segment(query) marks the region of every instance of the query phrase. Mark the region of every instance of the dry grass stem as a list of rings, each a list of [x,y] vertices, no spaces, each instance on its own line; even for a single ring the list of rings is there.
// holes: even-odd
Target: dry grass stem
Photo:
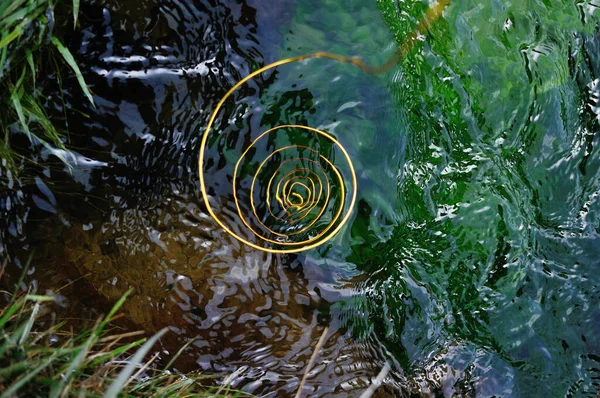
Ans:
[[[366,390],[361,394],[360,398],[370,398],[381,384],[389,372],[391,368],[388,361],[387,361],[381,370],[367,390]]]
[[[313,366],[315,360],[320,350],[326,339],[326,336],[328,332],[328,327],[325,327],[321,336],[314,350],[308,363],[307,367],[303,376],[296,394],[294,398],[300,398],[305,383],[309,373]]]

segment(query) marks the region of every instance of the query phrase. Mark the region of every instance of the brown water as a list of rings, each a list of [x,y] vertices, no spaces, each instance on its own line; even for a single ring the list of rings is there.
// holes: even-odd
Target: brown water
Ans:
[[[40,151],[41,170],[28,170],[34,180],[23,188],[29,194],[19,217],[21,232],[7,235],[10,277],[15,278],[33,251],[34,255],[27,282],[42,290],[55,290],[70,282],[60,293],[66,298],[64,315],[80,318],[94,318],[115,303],[130,287],[134,291],[123,307],[129,326],[153,333],[166,326],[172,331],[161,340],[165,360],[187,341],[194,340],[175,367],[183,371],[198,369],[228,373],[238,371],[233,387],[261,395],[272,391],[282,397],[295,392],[319,337],[327,326],[328,336],[305,386],[306,393],[314,396],[360,394],[387,361],[396,362],[376,338],[355,339],[345,323],[356,309],[335,304],[353,300],[357,271],[307,255],[272,255],[246,247],[227,235],[207,214],[199,194],[196,165],[200,133],[211,110],[226,90],[256,67],[278,60],[292,36],[289,27],[295,12],[295,1],[268,2],[257,0],[247,2],[179,1],[145,1],[85,2],[82,6],[81,31],[69,44],[76,54],[97,105],[96,110],[84,102],[72,78],[65,82],[64,100],[50,95],[47,106],[67,115],[70,145],[77,155],[69,169],[54,161],[51,151]],[[285,113],[286,120],[305,122],[307,112],[315,113],[315,96],[300,79],[293,81],[298,66],[287,80],[272,87],[267,113]],[[255,80],[246,104],[264,100],[264,91],[274,83],[279,71]],[[351,12],[366,26],[374,17],[381,22],[375,5],[356,4]],[[381,394],[390,394],[406,384],[398,363]],[[348,80],[355,71],[331,69],[331,64],[316,64],[316,81],[333,72]],[[292,54],[320,49],[317,41],[294,48]],[[226,181],[228,169],[218,169],[212,179]],[[58,90],[56,76],[49,76],[47,91]],[[356,101],[352,88],[344,95]],[[329,25],[316,28],[328,35]],[[349,55],[361,49],[345,48]],[[332,102],[334,107],[344,103],[342,99]],[[225,160],[224,153],[215,152],[216,157]],[[381,85],[379,95],[388,95]],[[234,140],[246,139],[238,133]]]

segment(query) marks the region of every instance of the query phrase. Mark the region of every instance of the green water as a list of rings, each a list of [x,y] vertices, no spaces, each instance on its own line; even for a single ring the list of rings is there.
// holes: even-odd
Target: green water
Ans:
[[[208,216],[201,200],[196,166],[200,136],[212,110],[225,91],[249,72],[279,59],[319,51],[360,57],[371,65],[384,63],[419,21],[429,4],[424,1],[253,1],[247,2],[120,2],[109,6],[92,1],[82,5],[81,35],[69,43],[99,104],[94,110],[78,97],[75,79],[64,79],[66,102],[50,97],[47,107],[66,117],[79,162],[66,169],[44,149],[32,150],[41,167],[23,166],[22,193],[2,196],[1,254],[12,261],[7,275],[19,275],[30,251],[36,254],[29,282],[51,290],[75,280],[63,293],[78,314],[112,304],[131,286],[136,291],[124,309],[133,326],[151,332],[167,325],[172,331],[161,343],[170,353],[192,338],[199,339],[184,354],[180,369],[240,370],[233,387],[260,394],[292,395],[324,327],[330,332],[305,389],[314,396],[359,396],[386,361],[393,366],[377,396],[437,395],[538,397],[597,396],[600,386],[600,159],[597,150],[600,127],[600,5],[594,0],[454,1],[418,45],[395,68],[382,75],[369,75],[350,65],[316,59],[288,65],[253,82],[215,121],[222,134],[207,151],[213,161],[207,179],[219,203],[229,204],[233,154],[249,142],[259,128],[296,122],[327,130],[346,147],[357,172],[357,202],[347,227],[326,245],[299,255],[271,255],[248,249],[223,232]],[[60,90],[55,77],[49,76],[45,91]],[[235,231],[244,231],[232,216]]]
[[[399,164],[393,232],[384,241],[377,232],[381,221],[371,218],[377,208],[367,203],[355,221],[357,234],[368,226],[367,244],[356,245],[349,259],[371,274],[366,283],[375,292],[365,300],[388,347],[404,347],[400,354],[416,369],[433,356],[470,375],[470,386],[478,395],[553,396],[597,394],[600,319],[598,257],[598,158],[600,37],[598,33],[598,5],[591,2],[528,1],[520,2],[455,2],[419,52],[412,54],[389,84],[398,111],[405,117],[406,156]],[[392,30],[401,38],[423,7],[384,1],[378,4]]]

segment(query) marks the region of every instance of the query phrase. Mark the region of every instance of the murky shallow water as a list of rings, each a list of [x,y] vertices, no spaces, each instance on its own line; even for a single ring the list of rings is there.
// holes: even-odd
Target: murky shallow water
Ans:
[[[3,255],[10,258],[9,276],[15,276],[34,249],[30,282],[47,290],[75,281],[65,291],[72,314],[109,307],[131,286],[135,291],[123,308],[133,326],[152,332],[168,325],[172,331],[161,343],[170,353],[191,339],[196,339],[177,366],[182,370],[199,369],[231,371],[244,367],[233,387],[260,394],[275,391],[280,397],[294,392],[319,336],[329,326],[329,335],[305,389],[316,396],[359,394],[388,360],[394,367],[379,395],[400,396],[412,391],[485,396],[594,395],[598,389],[600,314],[598,259],[598,115],[600,48],[597,5],[593,2],[454,2],[427,42],[387,75],[369,76],[348,65],[319,60],[290,65],[257,79],[217,122],[234,147],[246,141],[257,124],[304,123],[329,130],[348,149],[358,173],[358,202],[349,225],[332,243],[299,255],[273,255],[245,247],[226,234],[207,214],[200,195],[196,165],[202,131],[215,104],[232,85],[258,67],[288,56],[324,50],[380,63],[394,51],[394,35],[400,42],[421,16],[425,3],[286,1],[253,0],[240,4],[234,1],[88,2],[82,5],[81,32],[70,44],[95,95],[96,110],[86,104],[73,81],[65,79],[64,99],[50,95],[47,106],[68,120],[70,146],[79,155],[69,170],[55,161],[49,151],[38,154],[44,165],[33,169],[4,196]],[[217,189],[230,175],[228,152],[212,148],[215,164],[208,182]],[[55,79],[49,76],[47,92],[58,91]],[[236,136],[233,123],[244,132]]]

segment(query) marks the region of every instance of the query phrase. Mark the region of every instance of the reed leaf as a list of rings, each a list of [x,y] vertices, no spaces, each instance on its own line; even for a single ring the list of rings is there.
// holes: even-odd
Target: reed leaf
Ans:
[[[91,104],[95,107],[95,104],[92,96],[80,70],[74,58],[71,53],[61,42],[57,37],[53,36],[51,40],[56,47],[67,63],[74,71],[77,79],[81,88]]]

